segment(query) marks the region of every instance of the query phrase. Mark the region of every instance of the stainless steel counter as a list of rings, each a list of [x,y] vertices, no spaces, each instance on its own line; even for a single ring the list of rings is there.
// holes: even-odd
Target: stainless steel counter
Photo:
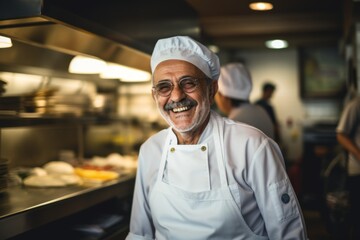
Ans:
[[[7,239],[35,228],[78,212],[105,201],[114,197],[124,197],[132,195],[135,181],[135,173],[124,176],[117,180],[105,183],[99,186],[76,186],[53,188],[33,188],[21,186],[11,187],[4,192],[0,193],[0,239]]]

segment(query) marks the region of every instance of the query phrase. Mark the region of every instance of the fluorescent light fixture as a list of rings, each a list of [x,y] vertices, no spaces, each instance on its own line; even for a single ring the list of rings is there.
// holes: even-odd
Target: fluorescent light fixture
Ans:
[[[279,39],[275,39],[273,40],[269,40],[265,42],[266,47],[273,49],[280,49],[287,48],[288,46],[288,42],[284,40]]]
[[[273,5],[271,3],[265,2],[254,2],[250,4],[249,5],[250,9],[257,11],[267,11],[273,9]]]
[[[10,38],[2,36],[0,36],[0,48],[8,48],[12,46],[12,40]]]
[[[149,72],[129,67],[118,64],[112,63],[107,63],[106,67],[104,69],[100,74],[100,77],[106,79],[118,79],[123,82],[139,82],[148,81],[151,79],[151,75]]]
[[[124,82],[132,82],[149,81],[151,78],[151,74],[148,72],[113,63],[108,63],[98,58],[93,57],[75,56],[71,61],[69,67],[69,72],[79,74],[100,74],[100,77],[106,79],[118,79]]]
[[[69,71],[70,73],[83,74],[97,74],[101,73],[106,66],[106,62],[100,59],[92,57],[88,57],[80,56],[78,55],[73,58],[70,63],[69,67]]]

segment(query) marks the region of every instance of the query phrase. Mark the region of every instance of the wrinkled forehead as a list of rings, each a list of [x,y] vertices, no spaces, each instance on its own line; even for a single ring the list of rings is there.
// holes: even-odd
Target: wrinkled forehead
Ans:
[[[158,64],[153,73],[152,79],[153,83],[155,83],[161,80],[168,79],[179,79],[186,76],[198,77],[202,78],[206,76],[200,69],[191,63],[183,60],[167,60]]]

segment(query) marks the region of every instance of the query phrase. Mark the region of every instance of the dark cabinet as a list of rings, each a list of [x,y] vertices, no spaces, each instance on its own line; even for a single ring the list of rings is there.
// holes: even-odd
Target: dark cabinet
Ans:
[[[304,150],[302,166],[302,184],[301,199],[302,203],[305,208],[319,208],[323,204],[324,192],[324,180],[322,174],[325,168],[334,157],[336,154],[338,144],[336,138],[336,133],[335,131],[336,125],[315,125],[317,126],[309,127],[304,129],[303,148]]]

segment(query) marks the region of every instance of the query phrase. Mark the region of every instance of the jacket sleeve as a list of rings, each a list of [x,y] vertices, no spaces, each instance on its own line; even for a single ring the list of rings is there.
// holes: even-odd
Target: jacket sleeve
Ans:
[[[260,210],[263,217],[269,238],[274,240],[281,239],[295,239],[299,240],[307,238],[306,228],[301,209],[297,198],[286,172],[283,158],[280,150],[277,144],[268,138],[260,144],[253,156],[252,163],[249,170],[248,182],[253,190]]]
[[[139,163],[137,171],[133,198],[131,214],[130,225],[130,232],[125,240],[147,240],[154,239],[154,228],[150,211],[148,198],[149,196],[149,190],[146,172],[146,166],[144,166],[144,160],[142,151],[140,151],[139,156]]]

